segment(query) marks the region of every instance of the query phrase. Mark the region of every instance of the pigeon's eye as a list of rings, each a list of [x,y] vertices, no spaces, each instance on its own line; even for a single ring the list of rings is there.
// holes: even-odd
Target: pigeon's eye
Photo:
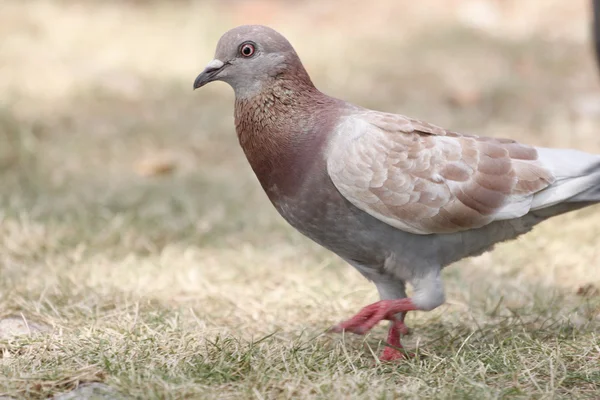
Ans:
[[[255,52],[255,47],[254,45],[249,43],[244,43],[246,44],[241,45],[239,50],[240,54],[244,57],[251,57]]]

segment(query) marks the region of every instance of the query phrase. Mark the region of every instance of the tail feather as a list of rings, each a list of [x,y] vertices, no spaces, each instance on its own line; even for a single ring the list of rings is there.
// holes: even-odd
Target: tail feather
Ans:
[[[532,211],[548,208],[564,202],[571,203],[591,203],[600,202],[600,156],[575,150],[538,148],[539,160],[557,177],[555,182],[545,189],[535,194],[531,206]]]
[[[573,197],[568,201],[572,202],[591,202],[593,203],[600,202],[600,174],[596,174],[594,184],[591,188]]]

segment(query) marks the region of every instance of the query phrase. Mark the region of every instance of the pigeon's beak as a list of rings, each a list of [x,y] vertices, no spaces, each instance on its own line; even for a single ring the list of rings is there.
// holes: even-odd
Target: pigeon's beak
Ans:
[[[203,72],[198,75],[194,82],[193,87],[194,90],[199,88],[210,82],[216,80],[217,76],[223,69],[227,64],[218,59],[214,59],[207,65]]]

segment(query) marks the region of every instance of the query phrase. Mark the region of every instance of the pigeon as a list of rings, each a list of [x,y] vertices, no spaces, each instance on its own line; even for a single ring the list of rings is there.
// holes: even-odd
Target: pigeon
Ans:
[[[362,309],[353,317],[333,327],[331,331],[364,334],[381,321],[391,321],[386,344],[380,361],[392,361],[408,356],[401,344],[401,337],[409,332],[403,320],[408,311],[431,311],[446,302],[441,272],[444,267],[464,258],[488,251],[497,243],[513,239],[550,217],[600,202],[600,156],[576,150],[533,147],[513,140],[461,134],[423,121],[396,114],[371,110],[326,95],[316,88],[293,47],[280,33],[266,26],[244,25],[228,31],[218,41],[215,57],[195,79],[193,87],[197,89],[213,81],[225,81],[235,92],[234,120],[239,142],[259,182],[279,214],[298,231],[339,256],[375,284],[381,300]],[[406,295],[406,284],[413,288],[412,298]]]

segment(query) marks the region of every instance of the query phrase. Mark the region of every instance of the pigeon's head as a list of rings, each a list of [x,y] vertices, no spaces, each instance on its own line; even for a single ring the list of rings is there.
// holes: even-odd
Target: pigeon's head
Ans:
[[[293,65],[300,64],[298,57],[290,43],[280,34],[269,27],[258,25],[244,25],[230,30],[223,35],[218,42],[214,58],[198,76],[194,82],[194,89],[199,88],[212,81],[218,80],[226,82],[232,86],[237,96],[245,97],[258,92],[264,83],[276,77]]]

